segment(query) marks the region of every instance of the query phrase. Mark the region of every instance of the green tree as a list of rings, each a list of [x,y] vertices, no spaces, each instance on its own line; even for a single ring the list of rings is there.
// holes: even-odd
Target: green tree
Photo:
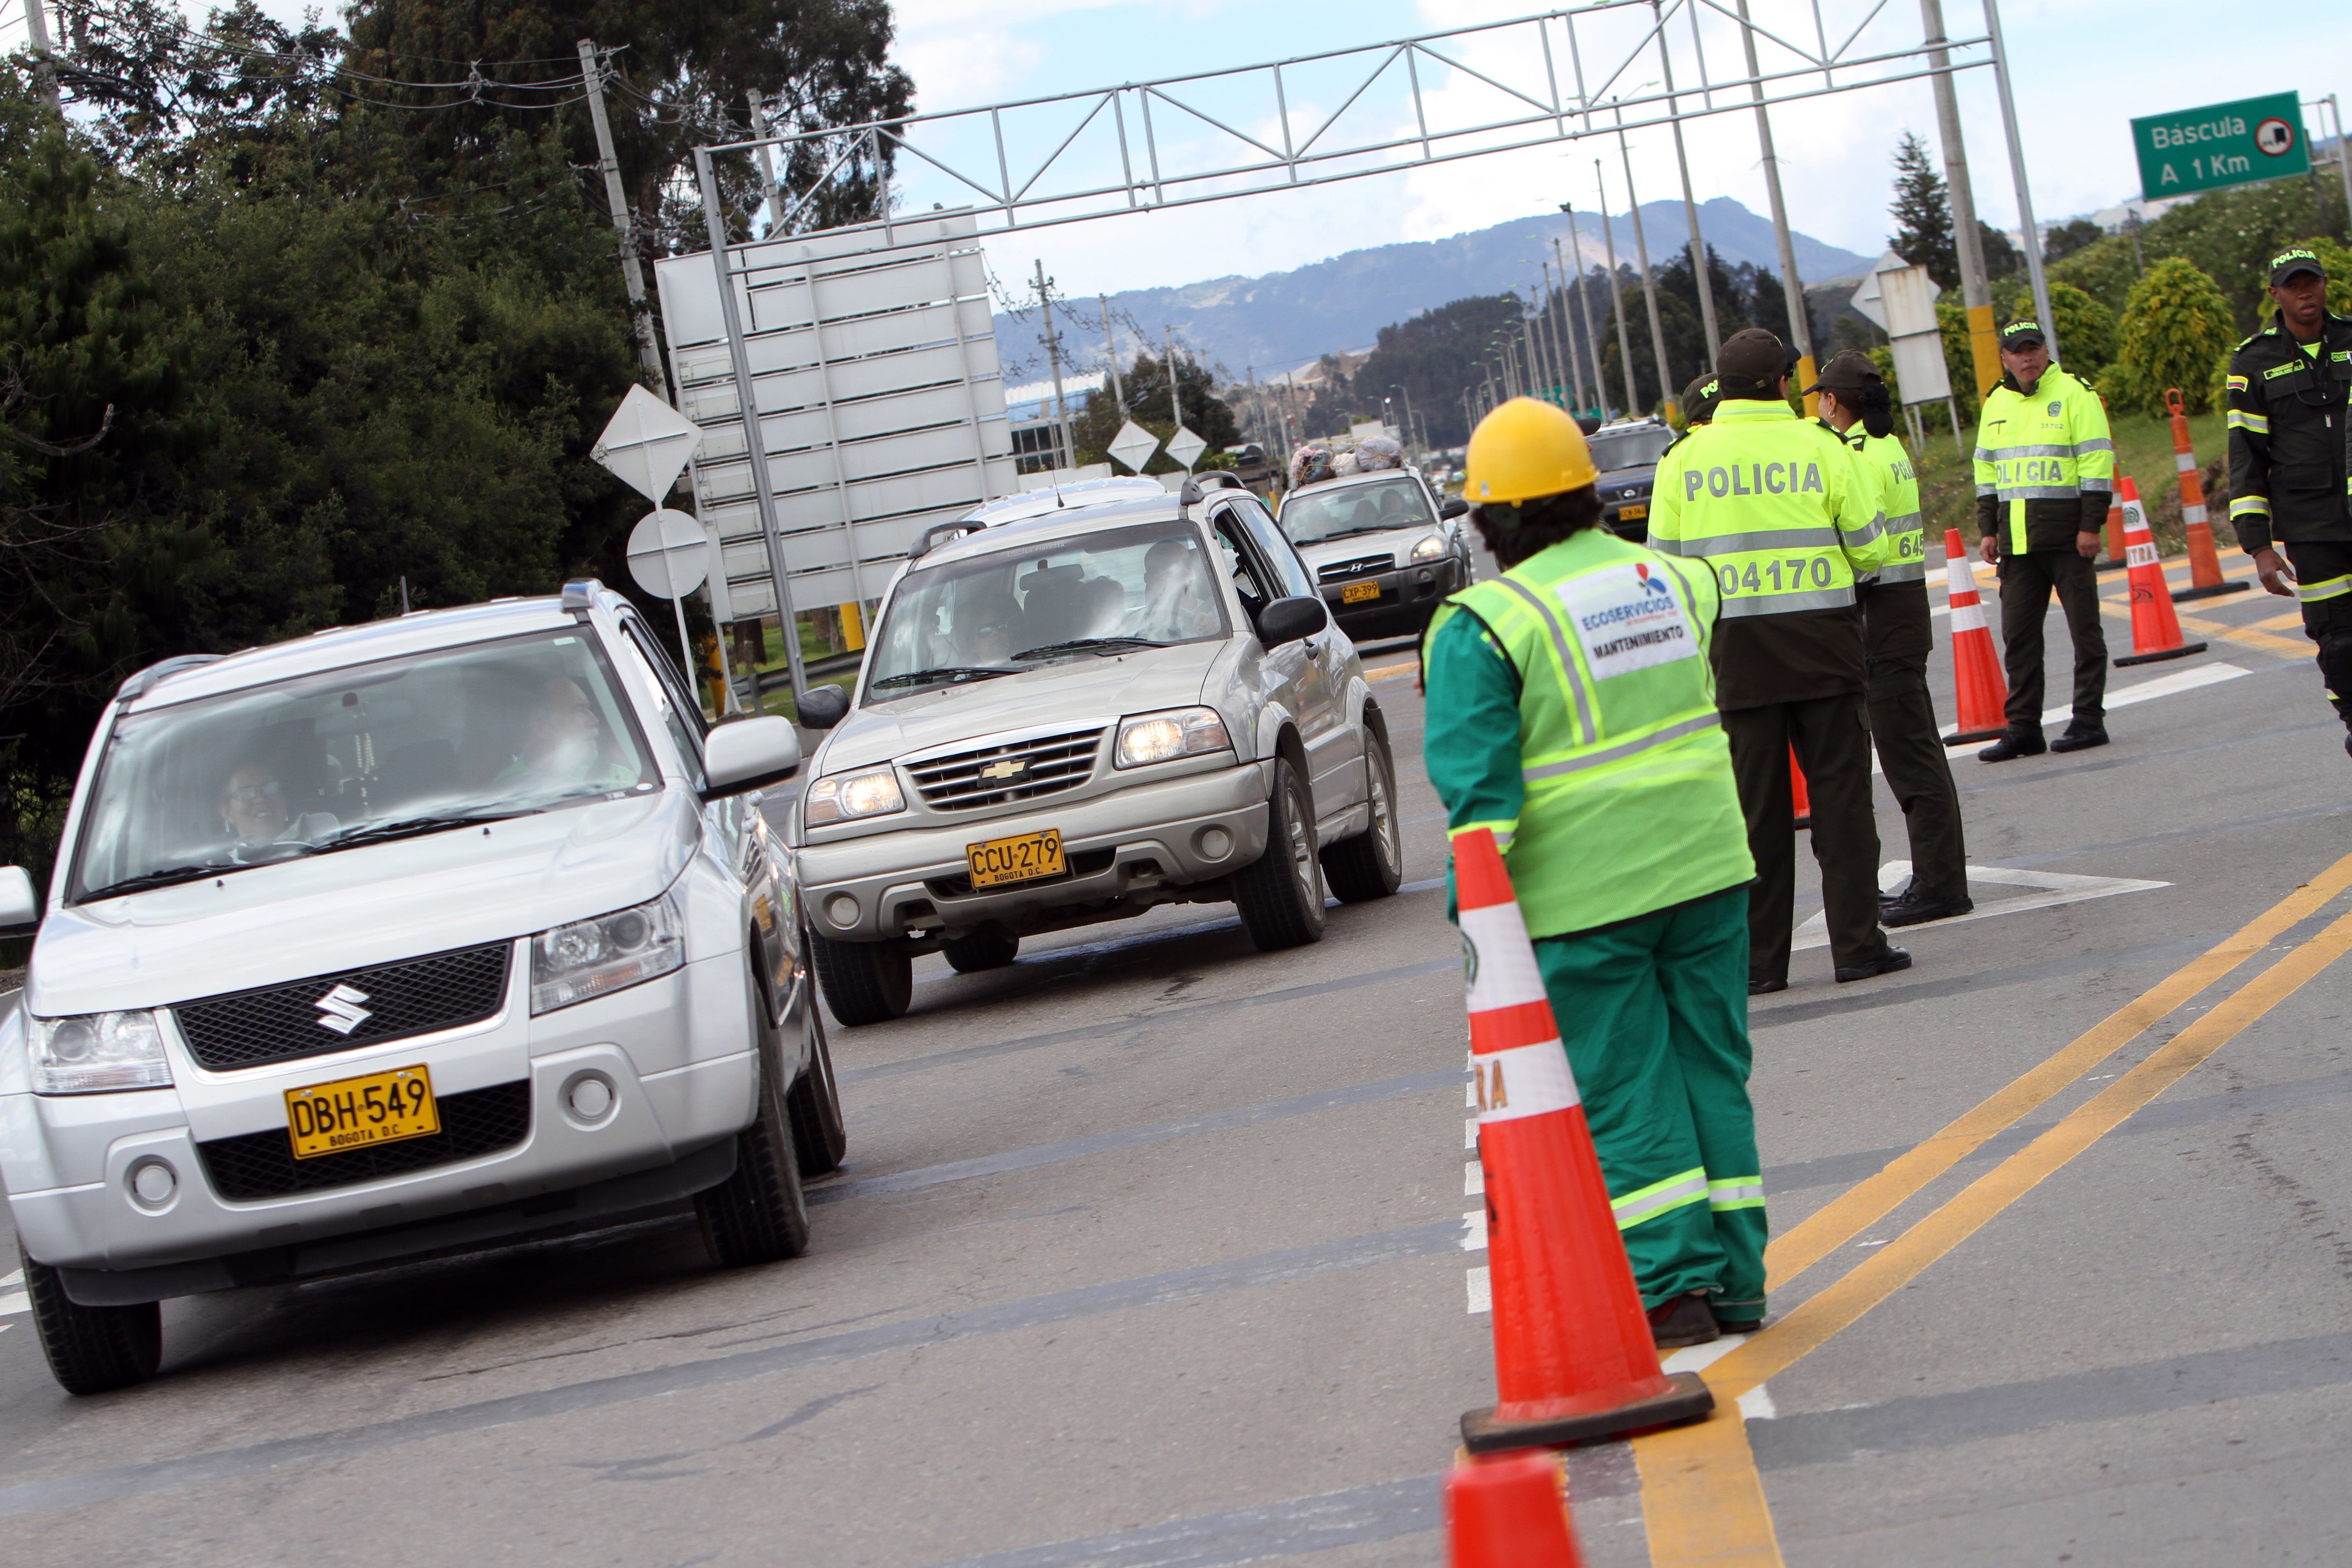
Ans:
[[[2045,265],[2053,265],[2068,256],[2075,253],[2104,237],[2105,232],[2097,224],[2087,218],[2080,218],[2050,227],[2043,235],[2043,258]]]
[[[1509,295],[1459,299],[1381,329],[1372,353],[1349,379],[1348,403],[1376,410],[1391,386],[1402,386],[1433,441],[1443,447],[1466,441],[1469,432],[1464,422],[1462,393],[1484,383],[1480,364],[1490,344],[1517,320],[1517,304]]]
[[[2119,327],[2115,314],[2082,289],[2065,282],[2050,283],[2049,293],[2061,353],[2067,369],[2086,380],[2099,382],[2115,362],[2119,349]]]
[[[1895,169],[1895,197],[1889,210],[1897,226],[1888,241],[1889,247],[1914,265],[1925,266],[1937,284],[1948,289],[1957,287],[1959,279],[1953,222],[1947,186],[1922,139],[1907,130],[1898,143],[1894,161]]]
[[[2210,368],[2238,339],[2228,301],[2211,279],[2182,258],[2169,258],[2152,266],[2127,297],[2110,402],[2122,409],[2157,415],[2163,413],[2167,387],[2180,387],[2189,412],[2202,412],[2212,405]]]
[[[2139,252],[2148,267],[2166,258],[2181,257],[2221,286],[2241,334],[2255,330],[2270,312],[2265,290],[2269,257],[2310,235],[2343,232],[2341,198],[2315,199],[2310,180],[2290,179],[2210,192],[2175,206],[2140,227]],[[2121,312],[2138,275],[2134,267],[2130,235],[2106,236],[2053,265],[2050,277],[2079,286],[2111,310]]]

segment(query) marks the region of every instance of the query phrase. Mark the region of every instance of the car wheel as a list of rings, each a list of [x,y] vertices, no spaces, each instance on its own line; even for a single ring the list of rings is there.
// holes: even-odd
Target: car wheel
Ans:
[[[1004,966],[1013,962],[1019,948],[1019,937],[1000,926],[987,924],[962,937],[942,943],[941,952],[952,967],[960,973],[974,973]]]
[[[74,1302],[66,1292],[58,1270],[26,1258],[20,1249],[25,1287],[41,1345],[56,1382],[71,1394],[90,1395],[137,1384],[154,1376],[161,1361],[161,1304],[152,1302],[129,1306],[92,1307]]]
[[[1365,832],[1324,849],[1321,859],[1330,889],[1343,902],[1365,901],[1395,894],[1402,881],[1402,836],[1395,808],[1396,795],[1392,757],[1385,734],[1369,725],[1370,825]]]
[[[812,953],[825,1001],[840,1023],[854,1026],[887,1022],[904,1016],[911,1001],[911,958],[903,948],[889,942],[840,942],[811,931]]]
[[[821,1007],[814,994],[809,995],[804,1011],[809,1039],[809,1064],[786,1097],[800,1173],[804,1176],[819,1176],[838,1168],[845,1153],[846,1138]]]
[[[1234,875],[1235,903],[1245,930],[1259,951],[1274,951],[1319,941],[1323,930],[1325,891],[1315,839],[1312,801],[1304,781],[1286,759],[1276,759],[1269,805],[1268,839],[1265,854]]]
[[[800,1256],[807,1248],[811,1227],[784,1087],[780,1044],[756,983],[748,979],[756,1037],[759,1080],[755,1115],[738,1135],[737,1168],[726,1181],[696,1195],[696,1206],[706,1245],[716,1263],[730,1268],[774,1262]]]

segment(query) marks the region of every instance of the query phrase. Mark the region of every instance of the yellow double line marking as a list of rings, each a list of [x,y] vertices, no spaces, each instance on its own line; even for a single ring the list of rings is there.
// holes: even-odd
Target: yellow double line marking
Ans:
[[[2352,947],[2352,915],[2348,913],[2264,970],[2068,1116],[1864,1262],[1709,1367],[1704,1375],[1718,1399],[1715,1415],[1701,1424],[1634,1439],[1654,1568],[1702,1564],[1780,1568],[1781,1557],[1738,1400],[1857,1321],[2043,1180],[2154,1099]],[[1769,1248],[1769,1288],[1776,1289],[1898,1206],[1972,1152],[2231,971],[2352,884],[2352,856],[2347,856],[2230,937],[2114,1013],[2063,1049],[1800,1224]]]

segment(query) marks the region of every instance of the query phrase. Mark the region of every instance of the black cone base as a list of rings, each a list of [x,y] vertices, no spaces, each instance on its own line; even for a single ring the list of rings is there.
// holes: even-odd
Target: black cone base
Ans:
[[[2193,587],[2170,595],[2176,604],[2183,601],[2219,596],[2249,589],[2252,585],[2243,581],[2227,581],[2217,585],[2202,587]]]
[[[1465,1447],[1474,1455],[1530,1447],[1570,1446],[1696,1420],[1705,1417],[1715,1406],[1714,1394],[1696,1373],[1668,1373],[1673,1387],[1657,1396],[1605,1411],[1550,1420],[1507,1424],[1496,1422],[1492,1407],[1464,1413],[1461,1427]]]
[[[2207,651],[2209,645],[2202,641],[2182,645],[2178,647],[2142,654],[2138,653],[2116,658],[2111,662],[2117,667],[2127,667],[2189,656]]]
[[[2007,732],[2002,727],[1984,730],[1962,731],[1945,738],[1943,743],[1948,748],[1989,742],[2000,739]]]

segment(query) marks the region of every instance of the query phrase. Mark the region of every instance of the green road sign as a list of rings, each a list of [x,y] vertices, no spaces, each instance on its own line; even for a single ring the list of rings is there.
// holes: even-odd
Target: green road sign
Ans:
[[[2296,93],[2291,91],[2131,121],[2143,184],[2143,199],[2154,199],[2305,174],[2309,168],[2309,153]]]

